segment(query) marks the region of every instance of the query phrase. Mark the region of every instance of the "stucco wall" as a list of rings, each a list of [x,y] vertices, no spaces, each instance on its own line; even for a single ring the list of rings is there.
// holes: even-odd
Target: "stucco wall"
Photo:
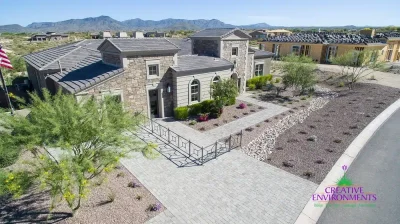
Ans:
[[[246,80],[252,78],[252,77],[254,73],[254,54],[249,54],[248,57],[247,69],[246,74]]]
[[[261,64],[265,65],[263,67],[263,75],[265,75],[270,74],[271,62],[272,59],[270,58],[265,58],[261,59],[254,59],[254,69],[252,74],[251,77],[254,77],[255,76],[254,72],[255,74],[255,65],[257,64]]]
[[[173,87],[174,95],[174,106],[185,106],[191,104],[190,99],[189,90],[191,81],[197,79],[200,83],[200,101],[211,99],[210,93],[212,81],[215,76],[219,76],[222,79],[230,79],[232,72],[229,68],[228,70],[224,70],[215,72],[201,73],[193,75],[188,75],[180,76],[176,74],[173,75],[174,83]]]
[[[310,56],[313,60],[317,60],[317,62],[321,62],[322,58],[323,44],[319,44],[299,43],[295,43],[289,42],[291,43],[277,42],[264,42],[266,52],[267,51],[273,52],[273,44],[281,46],[279,48],[279,56],[286,56],[291,54],[292,52],[292,46],[297,45],[309,45],[311,49],[309,57]]]
[[[218,40],[198,39],[194,39],[192,40],[193,48],[193,54],[196,54],[206,56],[218,57],[220,55],[219,50],[219,42]]]

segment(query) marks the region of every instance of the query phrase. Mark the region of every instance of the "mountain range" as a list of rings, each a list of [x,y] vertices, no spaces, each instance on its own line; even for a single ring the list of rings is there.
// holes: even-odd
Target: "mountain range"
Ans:
[[[157,21],[151,20],[144,20],[137,18],[123,21],[119,21],[107,16],[101,16],[97,17],[92,17],[81,19],[73,19],[57,22],[35,22],[30,24],[25,27],[17,24],[5,25],[0,26],[0,32],[10,32],[14,33],[27,32],[44,32],[51,31],[60,33],[69,32],[84,32],[89,31],[89,32],[106,30],[117,31],[125,31],[140,30],[151,31],[155,30],[159,31],[174,30],[199,30],[207,28],[228,28],[235,27],[251,29],[264,28],[270,28],[271,26],[265,23],[251,24],[252,25],[239,26],[228,24],[216,19],[207,20],[203,19],[194,20],[178,19],[165,19]]]

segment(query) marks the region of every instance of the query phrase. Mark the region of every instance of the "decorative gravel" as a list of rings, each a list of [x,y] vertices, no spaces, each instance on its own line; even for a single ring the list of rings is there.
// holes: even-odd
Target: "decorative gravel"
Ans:
[[[281,92],[279,96],[276,96],[276,92],[274,90],[270,91],[262,90],[251,91],[247,91],[247,93],[250,93],[252,98],[260,100],[265,102],[272,103],[290,108],[299,107],[309,104],[309,103],[312,99],[313,98],[306,95],[299,96],[296,92],[296,94],[294,94],[294,89],[292,88],[287,88],[286,90]]]
[[[296,125],[278,136],[275,146],[275,150],[268,156],[266,162],[309,180],[318,184],[321,183],[334,164],[358,134],[378,115],[387,107],[394,102],[400,97],[400,89],[392,88],[374,84],[358,83],[353,91],[341,89],[339,96],[333,99],[323,108],[314,112],[302,123]],[[257,133],[257,129],[253,131]]]
[[[233,121],[247,116],[262,110],[266,109],[254,104],[250,104],[247,102],[239,100],[236,100],[236,105],[226,106],[223,108],[223,112],[219,118],[211,119],[207,121],[203,122],[199,122],[198,120],[198,116],[189,118],[190,119],[183,121],[179,121],[186,125],[197,130],[202,132],[210,130],[218,127]],[[244,109],[240,109],[239,106],[240,103],[244,103],[248,106]],[[193,121],[197,121],[197,123],[193,125],[189,124]]]
[[[37,193],[33,188],[30,194],[25,195],[19,199],[15,200],[8,198],[0,198],[0,223],[85,223],[90,224],[94,223],[99,224],[118,223],[143,223],[165,210],[163,206],[157,211],[149,211],[148,207],[159,202],[133,175],[122,166],[108,174],[102,185],[91,190],[87,200],[84,200],[80,208],[77,212],[74,217],[71,217],[70,209],[63,203],[53,211],[52,217],[48,220],[47,219],[50,201],[47,193],[43,192]],[[128,187],[128,183],[133,181],[141,186],[134,188]],[[112,203],[107,200],[112,191],[115,195],[115,199]],[[139,201],[138,195],[142,198]],[[95,182],[101,181],[97,179]]]

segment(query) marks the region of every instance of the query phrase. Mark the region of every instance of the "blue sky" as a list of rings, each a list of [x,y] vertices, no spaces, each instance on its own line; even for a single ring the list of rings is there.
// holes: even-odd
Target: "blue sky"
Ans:
[[[106,15],[118,20],[124,20],[138,18],[149,20],[159,20],[169,18],[192,19],[218,19],[226,23],[237,25],[244,25],[264,22],[271,25],[292,26],[322,26],[345,25],[361,25],[380,26],[395,25],[400,26],[400,17],[398,11],[400,7],[400,0],[301,0],[225,0],[146,0],[142,1],[134,0],[0,0],[0,25],[11,24],[19,24],[25,26],[33,22],[54,22],[64,20],[99,16]]]

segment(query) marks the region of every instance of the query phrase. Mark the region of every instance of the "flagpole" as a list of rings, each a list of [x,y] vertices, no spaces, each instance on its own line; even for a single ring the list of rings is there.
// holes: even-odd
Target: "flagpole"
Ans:
[[[0,68],[0,76],[4,91],[5,91],[6,99],[7,97],[8,104],[11,110],[11,115],[14,115],[14,109],[12,105],[11,100],[9,96],[8,90],[3,76],[2,71]]]

